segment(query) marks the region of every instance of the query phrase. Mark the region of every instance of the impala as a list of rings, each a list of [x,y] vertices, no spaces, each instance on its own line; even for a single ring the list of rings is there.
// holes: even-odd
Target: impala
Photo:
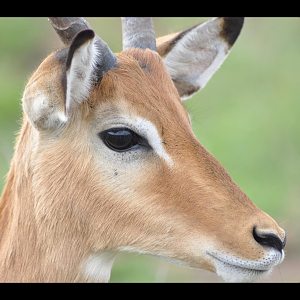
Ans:
[[[259,209],[235,183],[220,163],[202,146],[193,133],[188,113],[181,101],[202,89],[227,56],[239,34],[243,25],[243,18],[215,18],[186,30],[156,39],[151,18],[122,18],[123,52],[116,54],[112,53],[107,44],[98,37],[83,18],[65,18],[48,18],[66,47],[49,55],[41,64],[26,85],[22,100],[24,113],[22,127],[16,143],[15,152],[0,203],[0,280],[4,282],[108,282],[115,255],[122,251],[153,255],[183,265],[215,272],[228,282],[255,281],[270,273],[273,268],[284,259],[285,233],[270,216]]]

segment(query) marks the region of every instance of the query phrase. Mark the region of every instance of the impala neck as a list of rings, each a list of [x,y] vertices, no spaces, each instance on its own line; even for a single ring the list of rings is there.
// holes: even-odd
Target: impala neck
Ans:
[[[17,143],[15,155],[12,161],[6,184],[0,202],[0,281],[19,282],[60,282],[93,281],[104,282],[108,281],[115,253],[108,252],[92,253],[88,244],[87,238],[75,228],[66,225],[69,221],[60,216],[55,220],[48,218],[46,213],[40,214],[44,207],[39,207],[38,196],[38,189],[33,184],[34,173],[33,162],[35,158],[35,132],[29,123],[25,121]],[[64,196],[57,191],[56,197],[46,199],[48,203],[53,203]]]

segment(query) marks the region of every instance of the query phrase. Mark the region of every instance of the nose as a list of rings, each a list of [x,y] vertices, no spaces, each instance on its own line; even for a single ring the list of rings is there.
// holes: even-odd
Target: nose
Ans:
[[[264,232],[262,233],[258,232],[256,226],[254,226],[253,231],[253,236],[257,243],[261,244],[260,245],[274,248],[281,252],[284,248],[286,243],[286,234],[285,236],[283,242],[279,236],[273,233]]]

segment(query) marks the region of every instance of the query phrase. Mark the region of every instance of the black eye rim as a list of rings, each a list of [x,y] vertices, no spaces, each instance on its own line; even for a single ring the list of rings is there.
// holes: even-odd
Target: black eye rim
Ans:
[[[108,129],[101,132],[98,135],[106,146],[110,149],[116,152],[126,152],[131,150],[135,150],[141,148],[150,148],[148,141],[143,137],[139,135],[129,128],[127,127],[115,127]],[[120,143],[119,146],[115,144]]]

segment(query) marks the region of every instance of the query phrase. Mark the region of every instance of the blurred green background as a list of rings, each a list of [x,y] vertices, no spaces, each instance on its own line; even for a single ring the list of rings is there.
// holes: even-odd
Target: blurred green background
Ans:
[[[192,118],[194,131],[202,144],[220,161],[237,183],[258,206],[272,216],[287,231],[286,259],[280,267],[276,267],[267,282],[300,282],[300,276],[300,118],[300,81],[300,18],[246,18],[243,30],[228,58],[202,91],[184,102]],[[21,99],[23,90],[30,75],[47,55],[63,45],[60,41],[46,18],[0,18],[0,192],[2,191],[13,153],[14,139],[19,128],[22,114]],[[148,256],[129,254],[119,254],[112,270],[111,282],[221,282],[220,278],[209,272],[180,267]],[[119,18],[86,18],[98,35],[105,40],[114,52],[122,51],[121,35],[121,22]],[[157,37],[184,29],[203,21],[208,18],[153,18]]]

